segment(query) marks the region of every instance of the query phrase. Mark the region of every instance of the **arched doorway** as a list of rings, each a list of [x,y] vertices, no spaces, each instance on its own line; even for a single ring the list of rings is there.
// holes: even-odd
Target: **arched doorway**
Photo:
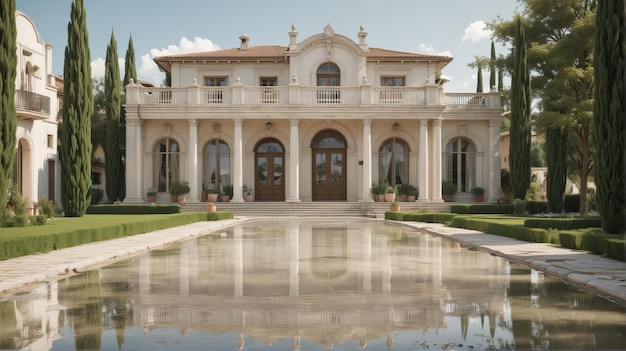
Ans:
[[[346,163],[345,161],[347,144],[343,135],[335,130],[325,130],[318,133],[314,138],[311,145],[312,151],[312,168],[313,172],[312,197],[313,201],[336,200],[346,200]]]
[[[224,141],[217,139],[213,139],[206,144],[203,150],[203,162],[202,183],[203,191],[210,190],[214,193],[220,194],[224,193],[224,186],[231,186],[231,180],[230,147]]]
[[[454,138],[447,144],[443,162],[443,168],[444,181],[449,181],[457,186],[457,192],[468,192],[475,186],[476,178],[476,149],[473,143],[468,139],[461,137]]]
[[[395,137],[385,141],[381,146],[379,150],[379,180],[380,184],[389,184],[393,186],[398,186],[402,184],[408,184],[409,178],[409,166],[408,162],[409,150],[407,143],[403,140]]]
[[[169,192],[169,187],[172,182],[180,181],[179,177],[180,157],[180,148],[176,140],[169,138],[163,138],[156,143],[153,149],[153,186],[157,186],[157,191],[162,192]]]
[[[260,141],[255,147],[255,200],[260,201],[285,201],[284,168],[285,152],[283,147],[277,139],[267,138]]]

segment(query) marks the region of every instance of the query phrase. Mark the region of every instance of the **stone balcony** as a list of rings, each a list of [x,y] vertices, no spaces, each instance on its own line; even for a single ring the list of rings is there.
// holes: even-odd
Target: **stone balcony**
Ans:
[[[126,88],[126,105],[179,106],[199,106],[203,105],[240,107],[249,106],[271,106],[275,107],[286,106],[318,106],[327,108],[334,106],[375,106],[381,108],[385,106],[439,106],[451,108],[500,109],[500,93],[496,92],[482,93],[444,93],[439,86],[411,87],[382,87],[367,85],[355,87],[304,87],[296,84],[288,86],[275,87],[245,86],[239,83],[226,87],[209,87],[196,85],[184,88],[164,88],[144,87],[131,83]]]

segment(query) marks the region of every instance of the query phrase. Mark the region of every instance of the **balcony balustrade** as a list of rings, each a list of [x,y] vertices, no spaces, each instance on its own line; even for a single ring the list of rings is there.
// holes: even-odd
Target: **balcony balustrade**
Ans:
[[[50,115],[50,98],[46,96],[38,94],[33,92],[21,90],[16,90],[15,95],[15,107],[18,112],[25,112],[32,117],[35,118],[35,115],[42,116],[40,115],[45,115],[46,117]],[[31,114],[34,112],[35,114]]]
[[[500,96],[498,92],[482,93],[445,93],[438,87],[375,87],[371,86],[349,87],[312,87],[290,86],[275,87],[235,85],[227,87],[214,87],[194,86],[186,88],[162,88],[144,87],[132,84],[127,87],[127,104],[154,105],[292,105],[324,106],[333,105],[390,105],[394,106],[402,105],[417,106],[437,105],[455,108],[476,108],[495,109],[500,108]]]

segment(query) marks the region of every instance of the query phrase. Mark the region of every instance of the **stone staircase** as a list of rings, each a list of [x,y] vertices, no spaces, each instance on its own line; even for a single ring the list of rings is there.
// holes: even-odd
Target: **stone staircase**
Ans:
[[[239,203],[229,202],[225,203],[221,202],[216,202],[217,209],[231,211],[238,217],[353,217],[384,218],[384,212],[389,209],[389,203],[381,202],[370,202],[366,203],[356,202],[301,202],[297,203],[277,202],[243,202]],[[442,212],[450,210],[450,203],[436,203],[400,202],[401,207],[401,211],[414,211],[426,209],[429,212]],[[183,212],[206,211],[206,203],[202,202],[188,203],[181,208]]]

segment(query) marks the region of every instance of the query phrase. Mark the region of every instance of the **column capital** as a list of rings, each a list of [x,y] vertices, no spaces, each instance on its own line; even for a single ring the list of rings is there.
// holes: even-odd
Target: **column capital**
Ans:
[[[190,126],[197,126],[198,124],[198,120],[196,119],[189,119],[188,121]]]
[[[433,120],[433,125],[437,126],[441,126],[443,121],[443,119],[442,118],[438,118]]]
[[[293,118],[288,120],[290,121],[289,122],[290,126],[297,126],[299,125],[299,121],[301,120]]]
[[[233,119],[233,122],[235,126],[242,126],[243,124],[243,119],[241,118],[237,118]]]
[[[362,121],[363,126],[371,126],[372,124],[372,119],[370,118],[363,118]]]
[[[420,119],[420,126],[428,126],[429,122],[430,121],[426,119],[422,119],[421,121]]]

